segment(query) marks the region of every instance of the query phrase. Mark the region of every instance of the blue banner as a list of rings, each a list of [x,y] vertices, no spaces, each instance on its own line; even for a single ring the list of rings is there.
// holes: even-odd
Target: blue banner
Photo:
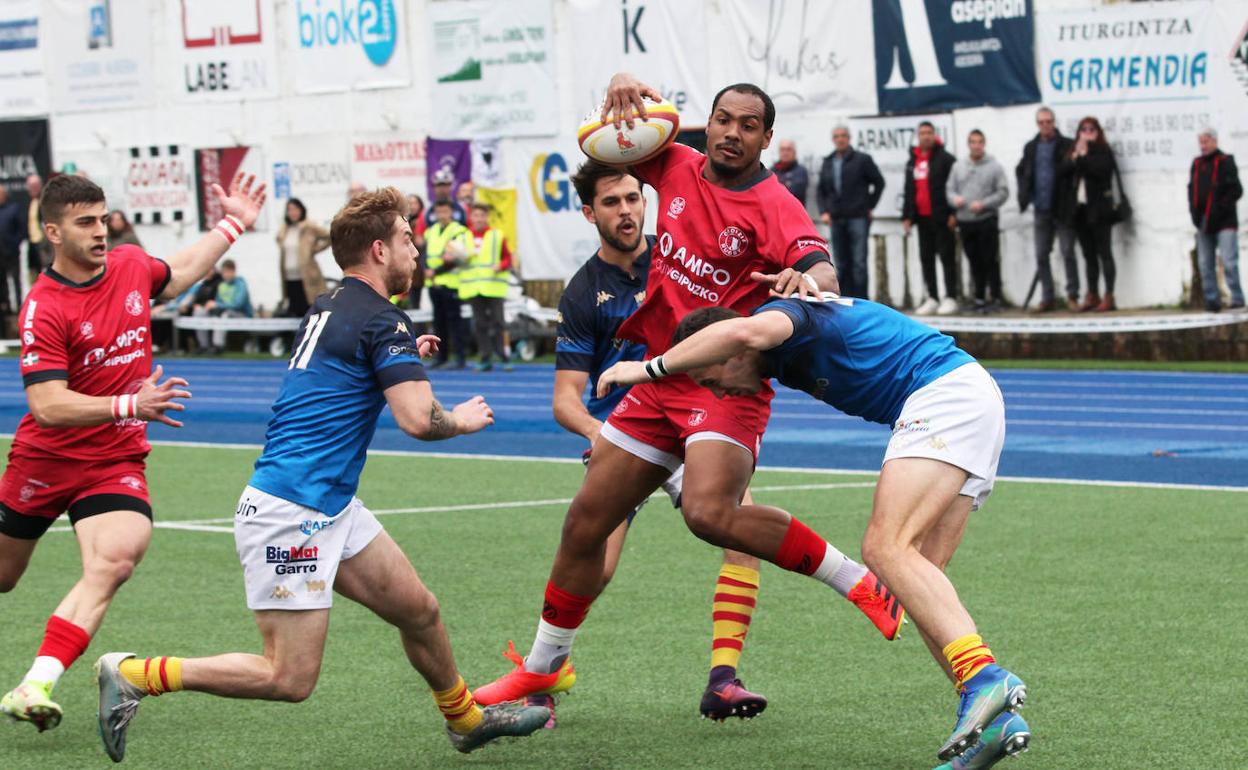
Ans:
[[[990,105],[994,106],[1039,102],[1040,96],[1035,71],[1033,11],[1030,0],[873,0],[877,94],[880,113],[918,112]]]

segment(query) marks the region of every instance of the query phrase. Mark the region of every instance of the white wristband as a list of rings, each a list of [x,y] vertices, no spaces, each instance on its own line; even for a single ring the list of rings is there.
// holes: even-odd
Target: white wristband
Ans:
[[[227,215],[214,226],[213,231],[222,235],[226,240],[228,245],[233,245],[237,238],[241,236],[245,229],[241,221],[232,215]]]

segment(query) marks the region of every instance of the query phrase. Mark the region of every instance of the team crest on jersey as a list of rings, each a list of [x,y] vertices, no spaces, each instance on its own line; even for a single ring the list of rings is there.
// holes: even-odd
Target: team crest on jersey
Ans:
[[[80,326],[80,333],[85,338],[89,338],[93,337],[93,325],[91,321],[83,321]]]
[[[33,345],[36,339],[34,334],[31,330],[27,330],[23,332],[22,338],[23,342],[27,345]]]
[[[29,502],[33,497],[36,492],[35,488],[30,485],[26,485],[21,488],[19,495],[22,502]]]
[[[123,485],[127,486],[135,490],[141,491],[144,486],[142,480],[132,475],[125,475],[118,481]]]
[[[681,213],[686,209],[686,201],[683,197],[677,196],[671,200],[667,214],[673,219],[677,219]]]
[[[722,253],[727,257],[736,257],[741,255],[745,252],[749,245],[749,241],[748,237],[743,230],[735,226],[729,226],[720,233],[718,241]]]
[[[690,410],[690,414],[688,424],[691,427],[696,427],[704,423],[707,418],[707,414],[706,409],[696,408]]]
[[[136,289],[128,294],[125,300],[125,308],[128,313],[133,316],[140,316],[143,310],[143,297]]]

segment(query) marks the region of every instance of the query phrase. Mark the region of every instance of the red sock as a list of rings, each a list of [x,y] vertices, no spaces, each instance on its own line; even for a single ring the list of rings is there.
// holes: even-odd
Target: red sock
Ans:
[[[567,629],[576,629],[582,624],[594,599],[590,597],[572,594],[557,587],[549,581],[546,587],[544,603],[542,611],[542,617],[548,624]]]
[[[45,636],[37,654],[39,656],[48,656],[57,659],[67,670],[86,649],[90,642],[90,636],[84,629],[53,614],[49,619],[46,627]]]
[[[784,569],[811,576],[822,562],[827,551],[827,543],[814,532],[793,516],[773,563]]]

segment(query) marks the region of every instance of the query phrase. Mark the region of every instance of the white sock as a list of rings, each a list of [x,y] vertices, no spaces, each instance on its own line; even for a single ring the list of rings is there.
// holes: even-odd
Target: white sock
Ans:
[[[569,655],[577,629],[567,629],[553,625],[540,619],[535,640],[529,654],[525,660],[525,670],[534,673],[548,674],[557,670]]]
[[[827,544],[825,555],[819,566],[811,576],[831,587],[843,596],[847,596],[850,591],[868,572],[867,568],[844,555],[831,544]]]
[[[37,656],[32,666],[23,679],[23,682],[29,681],[45,683],[49,684],[49,689],[57,683],[65,670],[64,666],[57,658],[49,656]]]

